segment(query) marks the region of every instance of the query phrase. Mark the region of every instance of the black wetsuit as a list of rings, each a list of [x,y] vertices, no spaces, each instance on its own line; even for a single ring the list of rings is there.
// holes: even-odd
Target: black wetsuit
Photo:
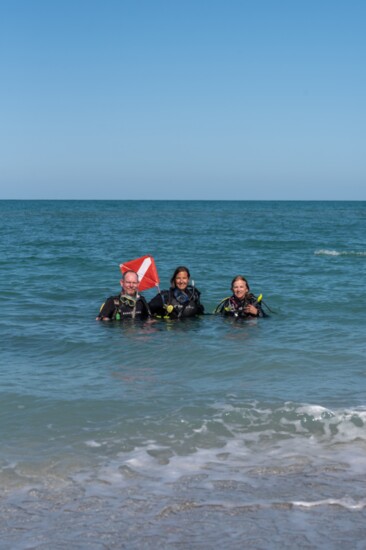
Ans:
[[[204,308],[200,301],[200,292],[195,288],[189,285],[184,292],[176,288],[171,288],[168,290],[163,290],[152,299],[149,303],[150,310],[152,314],[159,317],[175,319],[192,317],[194,316],[204,314]]]
[[[150,316],[150,312],[149,307],[144,297],[140,296],[136,299],[127,295],[120,294],[120,295],[109,297],[102,306],[98,316],[99,319],[106,318],[113,320],[118,320],[138,318],[143,319]]]
[[[252,293],[247,293],[245,297],[241,300],[233,295],[223,300],[216,308],[215,313],[219,313],[226,316],[238,317],[242,318],[255,317],[265,317],[266,315],[256,297]],[[249,305],[254,305],[257,309],[257,314],[245,313],[244,309]]]

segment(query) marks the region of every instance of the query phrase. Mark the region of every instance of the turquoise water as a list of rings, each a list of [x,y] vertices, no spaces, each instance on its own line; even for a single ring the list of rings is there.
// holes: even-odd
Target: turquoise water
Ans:
[[[365,345],[366,202],[319,202],[1,201],[0,206],[1,234],[0,287],[3,309],[1,320],[1,381],[0,520],[3,548],[224,548],[363,548],[366,535],[366,382]],[[104,298],[119,291],[119,264],[145,254],[154,256],[164,289],[176,265],[187,264],[208,313],[228,294],[232,277],[239,273],[248,277],[253,293],[260,294],[274,312],[266,319],[237,322],[212,316],[179,322],[98,323],[94,319]]]

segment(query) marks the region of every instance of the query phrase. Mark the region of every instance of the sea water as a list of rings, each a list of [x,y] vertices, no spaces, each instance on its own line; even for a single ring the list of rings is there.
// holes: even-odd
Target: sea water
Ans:
[[[366,548],[366,377],[365,345],[366,202],[2,201],[0,205],[1,247],[1,369],[0,528],[2,549],[60,548],[87,549],[126,548],[280,548]],[[119,292],[119,264],[146,254],[155,257],[162,288],[167,288],[176,265],[188,265],[208,315],[185,321],[102,323],[94,320],[104,299]],[[252,290],[271,308],[268,318],[239,321],[211,315],[216,305],[230,293],[231,279],[239,273],[247,277]],[[153,288],[144,294],[148,300],[158,291]]]

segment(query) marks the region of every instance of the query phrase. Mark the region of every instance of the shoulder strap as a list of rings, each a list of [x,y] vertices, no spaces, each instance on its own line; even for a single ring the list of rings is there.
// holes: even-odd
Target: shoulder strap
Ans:
[[[152,316],[149,305],[144,296],[140,295],[139,294],[139,298],[141,302],[142,302],[145,307],[147,311],[149,316]]]
[[[216,314],[221,313],[224,307],[224,303],[228,300],[231,298],[230,297],[226,297],[218,304],[213,313],[214,314]]]

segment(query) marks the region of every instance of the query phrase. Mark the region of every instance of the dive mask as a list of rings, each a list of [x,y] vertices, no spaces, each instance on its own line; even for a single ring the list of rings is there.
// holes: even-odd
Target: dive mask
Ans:
[[[124,305],[126,305],[132,308],[136,306],[136,301],[137,301],[135,297],[128,295],[121,295],[120,298],[120,303]]]

